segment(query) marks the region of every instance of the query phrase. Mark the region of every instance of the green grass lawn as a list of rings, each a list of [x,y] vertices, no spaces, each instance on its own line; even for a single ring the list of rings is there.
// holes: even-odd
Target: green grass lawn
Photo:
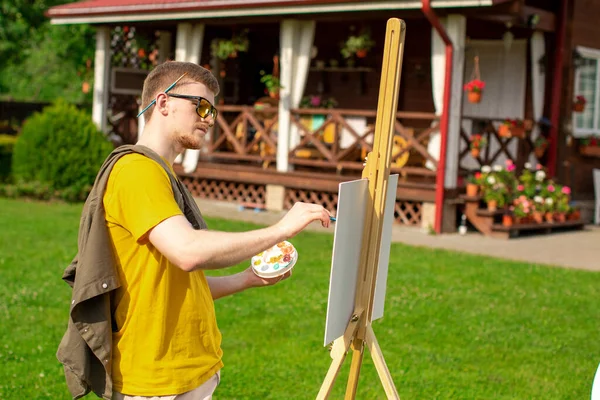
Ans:
[[[600,275],[596,273],[548,267],[394,244],[391,251],[385,317],[373,326],[401,399],[588,399],[596,367],[600,361],[599,298]],[[69,399],[61,367],[55,357],[56,349],[66,327],[71,289],[61,279],[62,272],[75,253],[81,205],[31,203],[0,199],[0,399]],[[253,290],[217,301],[217,315],[224,339],[223,346],[225,367],[215,399],[314,399],[331,362],[327,349],[322,346],[326,312],[333,236],[328,234],[303,233],[292,240],[302,257],[292,278],[277,286]],[[357,399],[381,399],[385,397],[370,357],[366,351],[359,383]],[[209,228],[225,230],[246,230],[254,227],[246,223],[209,219]],[[332,399],[343,398],[350,361],[349,356],[336,383]],[[246,266],[238,266],[231,271],[238,271]]]

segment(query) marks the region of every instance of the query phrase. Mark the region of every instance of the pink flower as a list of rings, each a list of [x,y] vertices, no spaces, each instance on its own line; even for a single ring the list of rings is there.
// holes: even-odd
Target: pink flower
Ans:
[[[517,186],[517,190],[519,191],[523,191],[524,189],[524,185],[521,184]]]
[[[516,167],[513,163],[507,165],[507,171],[510,172],[514,171],[516,168]]]
[[[565,194],[569,195],[571,192],[571,191],[570,187],[567,186],[563,186],[561,190],[562,193]]]
[[[542,170],[543,168],[543,166],[542,165],[538,163],[536,166],[537,171],[538,170]]]
[[[549,192],[553,193],[555,191],[555,187],[552,185],[548,185],[547,188]]]
[[[507,167],[511,165],[514,165],[511,159],[507,159],[505,162],[505,163],[507,166]]]
[[[321,101],[320,97],[318,96],[312,96],[311,99],[311,105],[315,107],[318,107],[320,105]]]

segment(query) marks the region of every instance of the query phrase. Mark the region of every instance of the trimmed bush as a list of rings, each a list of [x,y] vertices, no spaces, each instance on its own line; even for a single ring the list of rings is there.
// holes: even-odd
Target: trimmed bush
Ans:
[[[12,156],[13,150],[16,140],[16,136],[0,134],[0,182],[4,182],[8,181],[11,175],[11,170]]]
[[[40,113],[36,113],[25,122],[15,145],[13,155],[12,171],[16,182],[35,182],[35,188],[48,187],[48,191],[54,193],[67,193],[61,196],[66,200],[75,201],[84,199],[92,185],[99,168],[107,156],[113,149],[113,145],[96,126],[88,114],[63,101],[58,102],[46,108]]]

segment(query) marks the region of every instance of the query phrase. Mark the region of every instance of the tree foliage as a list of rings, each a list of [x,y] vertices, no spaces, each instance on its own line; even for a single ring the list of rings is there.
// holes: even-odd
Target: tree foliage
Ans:
[[[57,98],[61,97],[73,102],[82,102],[91,101],[91,93],[83,93],[81,84],[85,81],[92,85],[93,67],[92,63],[95,45],[94,29],[87,25],[51,25],[44,13],[52,6],[73,2],[68,0],[0,0],[0,84],[1,97],[22,100],[53,101]]]

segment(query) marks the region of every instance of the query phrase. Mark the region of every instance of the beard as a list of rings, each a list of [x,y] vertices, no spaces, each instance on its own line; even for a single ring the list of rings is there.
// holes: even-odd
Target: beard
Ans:
[[[192,134],[180,134],[176,135],[176,144],[184,149],[199,150],[202,146],[204,141],[196,135]]]

